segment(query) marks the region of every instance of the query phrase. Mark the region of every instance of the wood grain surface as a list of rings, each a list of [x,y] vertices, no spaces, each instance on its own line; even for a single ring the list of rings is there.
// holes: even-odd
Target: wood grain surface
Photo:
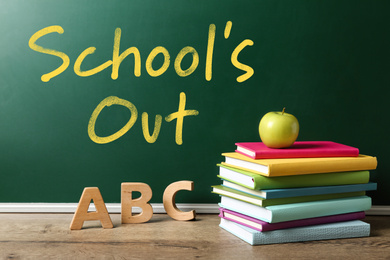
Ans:
[[[103,259],[192,259],[196,258],[211,259],[343,259],[390,259],[390,216],[369,216],[364,220],[371,224],[371,237],[281,244],[258,246],[251,246],[232,235],[219,227],[219,217],[214,214],[199,214],[195,221],[177,221],[164,214],[154,214],[149,222],[141,224],[121,224],[121,214],[110,214],[114,227],[113,229],[103,229],[99,221],[86,221],[82,230],[70,230],[69,225],[72,219],[73,214],[0,214],[0,259],[88,259],[92,258]]]

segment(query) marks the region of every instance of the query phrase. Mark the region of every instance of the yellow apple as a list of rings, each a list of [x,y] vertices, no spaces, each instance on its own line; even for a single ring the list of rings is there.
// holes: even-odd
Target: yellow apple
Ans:
[[[299,124],[297,118],[293,115],[284,112],[285,108],[284,107],[282,112],[270,112],[264,115],[261,120],[259,124],[259,131],[260,137],[262,141],[267,147],[274,148],[286,148],[291,146],[296,140],[298,136],[299,132]]]

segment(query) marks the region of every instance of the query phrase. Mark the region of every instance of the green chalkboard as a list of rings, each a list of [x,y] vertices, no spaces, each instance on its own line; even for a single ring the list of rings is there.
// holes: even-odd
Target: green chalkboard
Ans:
[[[237,141],[259,141],[258,126],[261,117],[267,112],[280,110],[284,107],[298,118],[301,127],[298,140],[328,140],[358,147],[362,153],[378,157],[378,169],[371,174],[371,180],[378,182],[378,191],[370,193],[376,206],[389,204],[390,179],[388,105],[390,82],[390,1],[326,0],[285,0],[165,1],[140,0],[126,1],[0,0],[0,202],[77,202],[84,187],[99,187],[106,202],[119,202],[121,182],[141,182],[149,184],[153,191],[152,203],[161,203],[163,191],[170,183],[181,180],[194,180],[194,190],[179,192],[177,202],[194,203],[214,203],[220,199],[211,192],[210,186],[219,183],[216,164],[224,160],[220,153],[233,151]]]

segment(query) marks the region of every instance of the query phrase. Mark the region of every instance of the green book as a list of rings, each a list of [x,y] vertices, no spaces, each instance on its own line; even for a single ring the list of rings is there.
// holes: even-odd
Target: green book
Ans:
[[[328,186],[352,184],[361,184],[369,182],[369,171],[353,171],[347,172],[327,173],[313,174],[299,175],[275,177],[268,177],[258,174],[229,166],[218,164],[219,168],[219,173],[218,177],[225,180],[238,184],[247,188],[256,190],[265,189],[297,188],[303,187],[324,186]]]
[[[232,198],[249,203],[259,206],[264,207],[276,205],[290,204],[294,203],[309,202],[315,201],[335,199],[352,197],[363,196],[365,195],[365,191],[343,193],[329,194],[314,195],[294,197],[279,198],[271,199],[267,199],[257,196],[236,190],[222,185],[214,185],[212,192],[220,195]]]

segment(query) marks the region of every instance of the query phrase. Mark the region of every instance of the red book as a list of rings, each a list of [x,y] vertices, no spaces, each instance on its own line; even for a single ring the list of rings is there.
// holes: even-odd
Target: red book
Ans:
[[[349,146],[342,144],[329,141],[296,141],[291,147],[287,148],[271,148],[267,147],[264,143],[260,142],[246,142],[236,143],[237,147],[236,152],[240,153],[249,157],[253,159],[266,159],[289,158],[303,158],[326,157],[357,157],[359,154],[359,149],[354,147]]]
[[[229,220],[248,227],[256,230],[262,232],[283,229],[298,227],[317,225],[329,223],[340,222],[362,219],[365,218],[365,211],[334,215],[303,219],[296,220],[276,223],[270,223],[236,212],[223,208],[219,208],[220,212],[219,217]]]

